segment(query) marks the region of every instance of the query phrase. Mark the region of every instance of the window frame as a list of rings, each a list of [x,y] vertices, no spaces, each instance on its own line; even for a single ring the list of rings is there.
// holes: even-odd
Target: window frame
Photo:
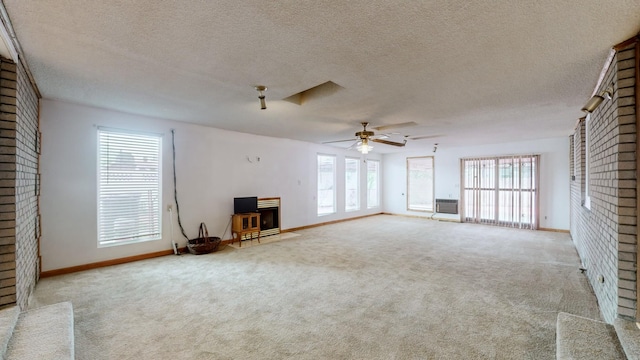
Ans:
[[[380,206],[380,168],[381,162],[378,160],[373,160],[369,159],[367,162],[367,209],[377,208],[381,207]],[[372,205],[370,201],[370,194],[371,192],[369,180],[369,172],[370,174],[369,165],[371,163],[377,164],[376,169],[375,179],[376,183],[376,190],[375,188],[377,203]]]
[[[97,127],[97,152],[96,181],[97,187],[96,191],[97,241],[98,248],[135,244],[150,241],[162,240],[162,150],[163,134],[104,127]],[[111,135],[115,137],[139,137],[137,145],[142,143],[141,139],[147,139],[149,143],[157,142],[154,146],[148,148],[148,153],[156,156],[157,163],[149,164],[150,168],[155,170],[146,174],[157,179],[152,187],[143,187],[148,191],[152,191],[151,201],[142,201],[142,205],[153,211],[149,217],[149,235],[134,235],[135,230],[139,231],[143,228],[138,220],[136,228],[124,236],[119,238],[104,238],[104,222],[114,221],[118,219],[117,215],[112,217],[102,217],[102,211],[109,207],[104,205],[107,199],[103,190],[108,187],[102,180],[103,170],[102,161],[110,162],[109,156],[103,160],[103,150],[109,151],[109,149],[102,149],[104,140],[103,135]],[[144,175],[139,168],[134,173],[121,170],[120,176]],[[108,178],[114,173],[107,164],[106,170]],[[123,211],[121,218],[126,218],[132,214],[128,211]],[[128,153],[135,160],[135,154]],[[119,147],[120,154],[124,148]],[[117,186],[110,191],[118,190]],[[139,214],[144,213],[140,210]],[[125,184],[122,189],[126,188]]]
[[[406,157],[406,172],[407,190],[406,205],[407,211],[411,211],[433,213],[435,212],[435,160],[434,156],[420,156],[416,157]],[[410,161],[419,159],[431,159],[431,207],[421,208],[412,207],[411,200],[411,186],[410,165]]]
[[[589,185],[590,181],[590,131],[591,115],[590,113],[585,116],[585,142],[584,140],[585,148],[585,163],[584,170],[585,168],[584,177],[585,184],[584,189],[584,199],[583,206],[587,209],[591,210],[591,204],[590,189]]]
[[[336,189],[337,183],[337,159],[336,155],[318,153],[316,157],[317,186],[316,199],[316,208],[317,216],[320,217],[330,215],[337,213],[337,193]],[[328,189],[320,189],[321,184],[320,177],[320,157],[332,158],[333,171],[332,182],[333,180],[332,189],[332,211],[320,213],[320,209],[321,196],[320,193],[321,191],[325,191]]]
[[[360,158],[350,157],[345,157],[344,161],[345,169],[344,173],[345,187],[345,205],[344,203],[345,212],[352,212],[361,210],[360,191],[361,183],[360,168]],[[354,208],[348,208],[349,200],[349,192],[348,179],[347,163],[350,161],[356,164],[356,175],[355,186],[356,184],[355,193],[355,201],[356,203]]]

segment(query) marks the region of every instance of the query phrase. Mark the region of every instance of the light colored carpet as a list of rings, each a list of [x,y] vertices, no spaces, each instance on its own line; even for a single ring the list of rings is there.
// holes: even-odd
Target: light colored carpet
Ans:
[[[69,360],[74,359],[74,330],[73,309],[71,303],[67,302],[55,304],[34,309],[21,313],[13,334],[7,348],[6,359],[35,360],[42,359]],[[79,359],[89,359],[80,356]]]
[[[32,298],[34,306],[69,300],[74,304],[76,320],[76,355],[78,359],[475,359],[555,359],[556,314],[561,311],[599,319],[596,300],[584,276],[578,271],[579,259],[568,234],[520,230],[383,215],[299,231],[299,237],[239,250],[229,247],[213,254],[171,256],[50,278],[41,279]]]
[[[5,359],[5,355],[7,348],[9,342],[13,334],[14,329],[18,320],[20,313],[20,309],[16,306],[11,306],[13,307],[6,308],[0,311],[0,354],[3,354],[0,358]]]
[[[625,356],[613,326],[606,323],[564,313],[559,313],[557,320],[557,360],[591,360],[595,359],[618,360],[627,360]]]
[[[636,323],[618,318],[614,320],[614,325],[617,335],[626,355],[629,360],[640,360],[640,330]]]
[[[301,235],[296,233],[290,232],[284,233],[262,237],[259,243],[257,239],[253,240],[248,240],[242,241],[241,247],[238,241],[228,245],[236,249],[246,249],[251,247],[256,246],[277,242],[283,240],[290,239]]]

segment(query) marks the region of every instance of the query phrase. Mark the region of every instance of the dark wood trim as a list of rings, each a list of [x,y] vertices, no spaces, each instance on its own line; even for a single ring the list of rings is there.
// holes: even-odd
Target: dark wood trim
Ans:
[[[564,229],[546,228],[539,228],[536,230],[543,231],[554,232],[565,233],[569,234],[571,232],[568,230]]]
[[[624,41],[613,46],[613,50],[618,51],[619,51],[625,48],[630,45],[638,42],[639,40],[639,35],[634,36]]]
[[[432,220],[448,222],[461,223],[462,221],[460,215],[461,214],[450,214],[453,215],[457,215],[460,217],[457,219],[444,218],[434,217],[437,213],[433,213],[434,215],[429,216],[425,216],[406,214],[401,214],[384,212],[380,214],[392,216],[399,216],[403,217],[421,219]]]
[[[51,270],[41,272],[40,278],[50,277],[99,268],[122,264],[148,259],[170,255],[174,255],[173,250],[164,250],[156,252],[115,259],[103,261],[87,264],[70,267]],[[375,214],[367,215],[345,219],[338,220],[283,230],[280,233],[290,232],[342,222],[369,217],[382,214],[383,213],[377,213]],[[221,241],[221,245],[228,245],[232,243],[232,239],[226,239]],[[188,253],[187,247],[179,248],[180,253]]]
[[[169,255],[173,255],[173,250],[165,250],[161,251],[122,258],[103,261],[81,265],[76,266],[45,271],[41,272],[40,277],[42,278],[66,274],[109,266],[122,264],[142,260],[154,258]],[[187,251],[186,248],[179,249],[181,253]]]
[[[286,229],[281,230],[281,233],[292,232],[308,229],[322,226],[327,225],[339,223],[347,221],[355,220],[378,215],[382,215],[384,213],[380,212],[382,213],[377,213],[373,214],[354,217],[345,219],[335,220],[332,221],[319,223],[310,225],[298,227]]]
[[[582,122],[585,121],[586,121],[586,116],[584,117],[578,118],[574,126],[573,131],[575,132],[579,131],[579,127]]]
[[[30,83],[38,99],[42,99],[41,93],[29,66],[26,59],[24,52],[15,32],[8,13],[3,3],[0,1],[0,19],[9,39],[3,39],[11,44],[6,44],[7,50],[13,55],[17,55],[18,59],[12,59],[16,64],[17,68],[19,66],[18,62],[23,66]]]
[[[609,50],[609,53],[601,71],[599,75],[595,86],[592,92],[592,97],[598,94],[598,90],[601,86],[608,71],[612,64],[615,57],[616,52],[617,51],[613,48]]]
[[[640,157],[638,156],[640,153],[640,142],[637,137],[640,126],[640,88],[639,84],[640,78],[640,45],[637,41],[639,37],[636,37],[635,54],[635,80],[634,89],[636,97],[635,101],[636,105],[635,109],[636,125],[636,217],[638,217],[638,210],[640,207],[640,181],[638,175],[640,171]],[[640,235],[637,231],[636,238],[636,247],[637,251],[636,258],[636,273],[636,321],[640,320],[640,306],[638,306],[638,296],[640,292]]]
[[[224,239],[226,240],[221,240],[220,246],[221,245],[228,245],[233,243],[233,239]]]
[[[464,221],[460,220],[444,218],[433,218],[429,216],[406,215],[404,214],[386,213],[385,211],[384,215],[399,216],[413,218],[432,220],[451,222],[461,223]],[[545,231],[565,233],[569,233],[571,231],[563,229],[545,228],[538,228],[537,230],[541,231]]]

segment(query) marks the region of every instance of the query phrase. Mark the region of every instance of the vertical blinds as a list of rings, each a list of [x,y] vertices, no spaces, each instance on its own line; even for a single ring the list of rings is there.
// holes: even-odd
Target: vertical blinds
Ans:
[[[538,171],[539,155],[520,155],[486,158],[462,159],[463,196],[464,221],[530,229],[536,229],[538,225]]]
[[[110,245],[160,239],[161,235],[161,136],[128,132],[101,128],[98,133],[98,245]]]

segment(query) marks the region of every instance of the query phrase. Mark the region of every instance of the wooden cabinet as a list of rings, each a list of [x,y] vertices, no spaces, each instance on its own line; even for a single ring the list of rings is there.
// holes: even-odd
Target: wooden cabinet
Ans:
[[[234,214],[232,220],[232,243],[237,240],[240,247],[242,239],[245,235],[249,235],[249,239],[253,240],[254,233],[257,233],[257,239],[260,243],[260,213],[244,213],[242,214]]]

